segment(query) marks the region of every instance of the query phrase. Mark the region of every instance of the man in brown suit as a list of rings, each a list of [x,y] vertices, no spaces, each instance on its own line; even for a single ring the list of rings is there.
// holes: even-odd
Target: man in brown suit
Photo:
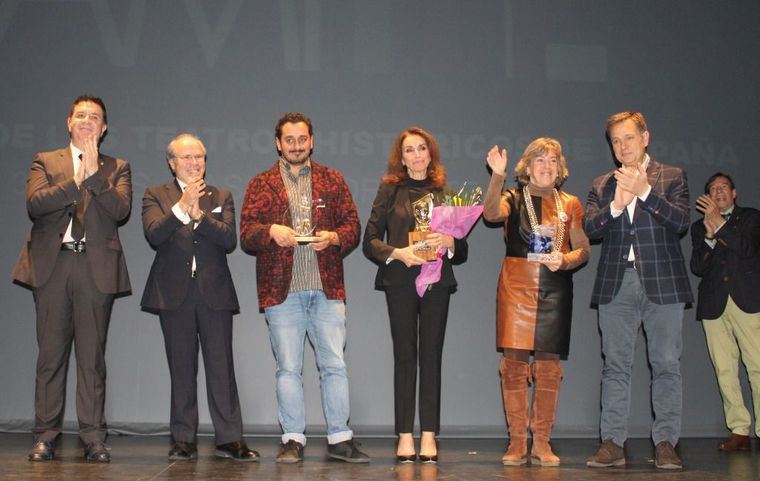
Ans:
[[[102,154],[97,150],[107,128],[106,107],[100,97],[80,96],[73,103],[67,122],[71,140],[70,145],[55,151],[39,153],[32,163],[28,178],[26,200],[27,210],[33,224],[13,272],[14,281],[32,289],[36,308],[37,341],[39,350],[36,371],[34,445],[28,456],[30,461],[48,461],[54,458],[55,440],[62,430],[68,362],[71,346],[74,341],[77,366],[77,411],[80,438],[85,447],[85,458],[90,461],[110,462],[110,453],[104,443],[106,432],[104,414],[106,369],[104,356],[108,325],[114,296],[128,294],[131,289],[118,232],[119,224],[125,221],[130,213],[132,194],[130,166],[126,161]]]

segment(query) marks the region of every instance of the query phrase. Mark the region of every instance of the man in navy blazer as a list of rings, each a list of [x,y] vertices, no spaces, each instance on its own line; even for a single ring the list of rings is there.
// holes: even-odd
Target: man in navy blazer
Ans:
[[[106,381],[105,347],[109,322],[114,296],[129,294],[131,287],[117,228],[128,219],[131,208],[132,191],[130,166],[126,161],[99,153],[100,143],[107,129],[107,114],[104,102],[98,97],[83,95],[74,100],[67,122],[71,143],[60,150],[39,153],[32,163],[27,184],[26,207],[33,224],[13,271],[13,280],[34,290],[38,351],[35,392],[34,446],[28,456],[30,461],[49,461],[55,459],[55,442],[62,429],[69,357],[74,342],[77,367],[76,404],[80,438],[85,448],[85,457],[88,461],[110,462],[110,450],[105,446],[106,428],[104,416]]]
[[[625,465],[624,443],[626,439],[630,400],[630,381],[638,330],[643,325],[652,373],[651,393],[654,415],[652,438],[656,448],[655,466],[660,469],[682,469],[681,461],[674,449],[680,437],[682,401],[682,388],[680,368],[682,316],[685,305],[692,302],[692,295],[679,240],[689,227],[689,194],[686,173],[681,169],[656,162],[646,152],[650,135],[643,115],[638,112],[620,112],[607,120],[607,138],[621,167],[594,180],[586,204],[585,229],[589,239],[601,241],[602,249],[591,301],[598,309],[604,364],[602,375],[600,431],[602,442],[597,452],[587,460],[588,467],[609,467]]]
[[[200,138],[185,133],[174,138],[167,146],[167,162],[176,176],[172,182],[147,188],[143,198],[142,215],[144,234],[156,253],[141,302],[144,309],[158,312],[164,337],[171,380],[170,430],[174,441],[168,456],[173,461],[197,458],[196,440],[198,424],[197,393],[198,355],[199,343],[203,353],[209,409],[215,432],[216,457],[245,461],[258,461],[258,453],[248,448],[242,437],[242,420],[235,376],[232,349],[232,315],[240,309],[226,257],[237,245],[234,204],[230,191],[205,184],[206,150]]]
[[[697,220],[691,227],[692,246],[691,271],[701,279],[698,290],[697,319],[702,321],[711,360],[714,366],[722,398],[726,424],[731,431],[730,437],[718,446],[721,451],[745,451],[751,449],[750,437],[751,417],[744,403],[738,369],[740,360],[745,364],[751,386],[756,420],[755,433],[760,438],[760,424],[756,421],[760,412],[760,299],[757,288],[760,283],[760,210],[738,206],[735,201],[737,195],[734,183],[729,175],[718,172],[707,180],[704,193],[697,201],[697,209],[704,214],[703,219]]]

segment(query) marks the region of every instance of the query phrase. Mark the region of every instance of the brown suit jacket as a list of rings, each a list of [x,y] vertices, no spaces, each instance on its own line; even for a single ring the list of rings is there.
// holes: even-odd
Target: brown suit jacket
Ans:
[[[195,229],[192,222],[186,226],[172,213],[172,207],[181,199],[181,191],[176,181],[161,185],[147,187],[143,199],[142,217],[144,234],[156,253],[141,302],[142,307],[148,310],[173,310],[179,308],[189,289],[192,277],[192,258],[196,260],[196,281],[202,297],[211,309],[237,311],[239,306],[226,255],[233,251],[237,244],[234,203],[230,191],[206,185],[206,191],[210,194],[200,198],[200,207],[206,214]]]
[[[127,219],[131,209],[132,192],[130,167],[127,161],[100,154],[98,171],[84,181],[80,190],[73,179],[73,163],[69,146],[55,151],[39,153],[32,163],[28,178],[26,200],[27,210],[33,222],[32,228],[24,244],[12,274],[13,280],[32,288],[40,287],[47,282],[54,268],[62,240],[78,203],[83,201],[83,188],[89,192],[85,207],[85,230],[87,250],[86,254],[95,283],[100,291],[107,294],[123,294],[131,292],[131,288],[122,247],[118,234],[118,225]]]

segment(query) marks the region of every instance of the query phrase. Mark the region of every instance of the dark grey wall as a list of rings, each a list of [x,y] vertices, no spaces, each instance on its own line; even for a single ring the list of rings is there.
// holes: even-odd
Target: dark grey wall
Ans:
[[[742,203],[757,206],[759,172],[754,163],[759,102],[757,92],[760,3],[696,1],[380,1],[376,0],[184,1],[0,1],[0,169],[2,226],[0,271],[9,274],[30,225],[24,206],[25,178],[34,153],[67,144],[65,121],[72,99],[85,91],[105,98],[111,127],[101,150],[132,162],[134,194],[132,219],[121,231],[135,293],[115,303],[109,336],[107,417],[113,427],[131,430],[162,430],[168,423],[168,372],[157,318],[139,310],[139,299],[153,255],[141,233],[140,200],[145,187],[169,178],[162,152],[169,138],[183,130],[196,131],[208,144],[208,182],[232,189],[238,208],[248,179],[274,162],[273,125],[283,111],[300,110],[312,116],[316,131],[315,158],[344,172],[365,221],[394,135],[409,124],[418,124],[437,134],[452,186],[467,181],[486,185],[485,154],[494,142],[508,147],[513,167],[523,147],[536,136],[551,135],[562,141],[572,174],[565,188],[584,199],[592,178],[614,167],[604,139],[604,120],[613,112],[629,109],[644,111],[652,133],[651,155],[688,170],[693,199],[701,191],[704,180],[717,169],[735,174]],[[442,434],[484,435],[504,433],[494,334],[495,283],[503,251],[501,231],[480,224],[472,232],[470,261],[456,271],[461,287],[452,300],[444,359]],[[384,296],[372,288],[374,266],[356,251],[347,258],[349,359],[353,425],[361,432],[392,433],[392,355]],[[230,259],[243,310],[235,319],[235,356],[244,417],[249,433],[275,430],[274,366],[264,320],[256,305],[253,258],[237,250]],[[576,275],[573,335],[555,433],[596,437],[599,411],[600,345],[595,312],[588,305],[598,254],[596,247],[588,266]],[[31,425],[36,351],[32,295],[6,280],[1,284],[0,389],[0,429],[26,429]],[[684,435],[716,435],[724,431],[720,400],[701,329],[690,309],[684,318]],[[636,361],[630,432],[646,436],[650,425],[649,379],[645,353],[640,345]],[[305,370],[309,424],[323,423],[312,354]],[[66,420],[75,421],[72,371]],[[209,421],[202,393],[201,423]]]

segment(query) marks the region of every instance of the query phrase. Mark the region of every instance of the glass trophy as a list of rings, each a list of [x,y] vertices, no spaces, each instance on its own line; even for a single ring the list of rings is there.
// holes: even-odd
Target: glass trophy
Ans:
[[[411,206],[415,222],[415,230],[408,233],[409,245],[414,246],[413,251],[416,256],[428,261],[435,261],[438,253],[426,242],[426,238],[430,230],[430,225],[433,207],[433,194],[428,194],[414,202],[413,201]]]
[[[552,256],[554,241],[556,234],[556,226],[541,224],[543,225],[538,225],[534,231],[530,233],[529,244],[529,251],[527,255],[528,261],[550,260]]]
[[[299,245],[304,245],[320,240],[320,237],[314,235],[317,225],[314,214],[314,209],[325,208],[325,202],[320,198],[311,202],[308,195],[303,195],[300,199],[296,206],[286,211],[283,215],[283,225],[289,225],[288,216],[292,221],[292,228],[295,232],[295,238]]]

